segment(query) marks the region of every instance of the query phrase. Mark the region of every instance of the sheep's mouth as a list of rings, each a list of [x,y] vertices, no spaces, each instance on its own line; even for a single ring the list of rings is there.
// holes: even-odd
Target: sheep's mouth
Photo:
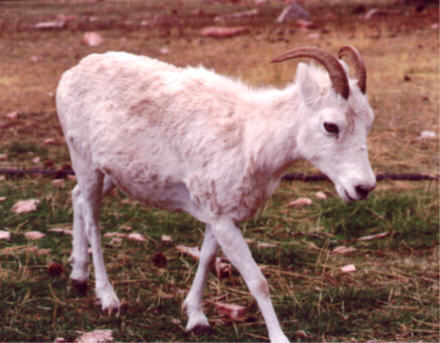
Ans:
[[[356,199],[352,197],[351,197],[347,191],[348,190],[344,190],[345,194],[345,195],[350,202],[352,202],[356,201]]]

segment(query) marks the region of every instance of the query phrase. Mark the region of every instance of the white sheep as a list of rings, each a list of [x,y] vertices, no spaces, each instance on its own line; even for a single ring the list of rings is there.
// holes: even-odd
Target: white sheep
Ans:
[[[340,56],[347,55],[354,64],[356,80],[348,79],[348,66],[333,55],[318,48],[307,47],[290,50],[272,61],[277,62],[300,57],[309,57],[323,65],[326,71],[313,65],[298,64],[296,81],[283,89],[253,89],[239,82],[200,67],[179,68],[153,59],[121,52],[88,55],[76,66],[64,73],[58,86],[56,98],[57,110],[78,182],[72,193],[74,216],[71,278],[76,285],[84,286],[88,278],[88,244],[91,244],[96,280],[96,293],[104,310],[119,310],[119,301],[106,274],[101,245],[99,214],[102,195],[115,186],[144,204],[174,211],[185,211],[207,225],[195,279],[184,303],[188,319],[187,330],[209,327],[208,321],[202,309],[202,293],[219,245],[230,261],[239,271],[262,312],[272,342],[288,342],[280,326],[271,301],[267,281],[256,264],[237,224],[252,217],[265,200],[273,193],[285,171],[297,160],[307,159],[332,180],[340,197],[346,201],[363,200],[375,186],[376,179],[369,162],[366,141],[374,116],[365,94],[366,86],[365,66],[357,50],[351,47],[341,47]]]

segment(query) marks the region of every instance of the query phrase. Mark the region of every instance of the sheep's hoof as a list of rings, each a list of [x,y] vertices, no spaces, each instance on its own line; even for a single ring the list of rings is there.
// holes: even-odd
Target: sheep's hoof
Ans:
[[[190,331],[194,333],[194,334],[198,336],[199,335],[206,335],[211,334],[215,331],[209,326],[200,324],[198,325],[197,325],[193,328]]]
[[[81,281],[73,279],[71,279],[71,282],[74,287],[78,293],[82,296],[87,296],[88,286],[86,281]]]

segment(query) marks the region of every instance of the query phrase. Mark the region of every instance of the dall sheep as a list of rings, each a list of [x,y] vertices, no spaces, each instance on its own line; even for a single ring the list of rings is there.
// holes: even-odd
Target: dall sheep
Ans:
[[[350,45],[340,48],[339,58],[319,48],[307,47],[292,49],[271,61],[278,62],[300,57],[311,58],[324,67],[325,71],[317,66],[301,63],[297,67],[296,80],[283,89],[253,89],[240,82],[200,67],[180,68],[151,58],[120,52],[89,55],[63,74],[56,93],[57,110],[77,179],[77,184],[72,193],[74,217],[73,225],[72,282],[85,286],[89,275],[88,243],[91,247],[96,280],[96,293],[104,310],[118,310],[120,304],[107,276],[102,253],[99,220],[101,197],[115,186],[144,204],[173,211],[185,211],[207,225],[195,279],[183,304],[188,316],[187,330],[210,326],[202,308],[202,292],[219,246],[232,264],[237,268],[261,310],[272,342],[287,342],[272,305],[267,282],[254,260],[238,226],[239,222],[253,217],[259,207],[273,193],[285,171],[297,160],[306,159],[328,176],[332,180],[339,195],[345,202],[364,199],[375,186],[376,179],[369,162],[367,148],[367,136],[375,117],[366,97],[366,69],[359,52]],[[346,55],[354,67],[355,79],[348,78],[348,66],[340,59]]]

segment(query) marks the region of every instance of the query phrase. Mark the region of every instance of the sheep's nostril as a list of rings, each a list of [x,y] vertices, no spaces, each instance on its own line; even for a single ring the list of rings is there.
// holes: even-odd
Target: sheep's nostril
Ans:
[[[357,193],[360,197],[362,199],[363,199],[367,198],[368,194],[376,187],[372,186],[374,187],[363,185],[359,185],[355,187],[355,189]]]

